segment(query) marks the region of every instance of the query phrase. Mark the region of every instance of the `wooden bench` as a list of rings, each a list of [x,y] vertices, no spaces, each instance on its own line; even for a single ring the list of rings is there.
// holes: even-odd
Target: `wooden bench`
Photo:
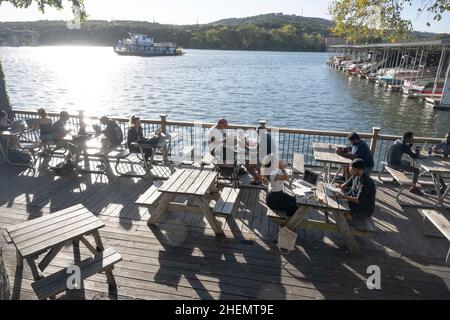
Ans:
[[[266,217],[274,223],[278,225],[283,226],[288,222],[289,218],[285,212],[280,211],[276,211],[272,210],[269,208],[267,208],[267,210]]]
[[[405,188],[413,186],[413,184],[412,179],[411,179],[402,172],[391,167],[385,162],[382,162],[382,168],[380,171],[378,176],[379,180],[383,182],[381,178],[382,173],[386,170],[400,186],[400,188],[396,196],[396,200],[398,201],[401,194]]]
[[[240,192],[240,189],[226,187],[222,189],[219,195],[219,198],[216,202],[212,211],[214,215],[219,216],[227,217],[231,215],[237,206],[239,196]]]
[[[446,239],[450,241],[450,221],[440,212],[436,210],[428,209],[421,209],[420,212],[423,215],[424,219],[423,224],[424,222],[424,225],[426,220],[430,221],[440,232]],[[450,247],[449,250],[446,256],[446,263],[448,263],[450,256]],[[423,232],[423,227],[422,230]]]
[[[84,260],[77,264],[81,272],[81,279],[83,280],[100,272],[107,271],[107,280],[110,288],[116,288],[116,284],[111,271],[114,265],[123,259],[113,248],[108,248],[94,256]],[[68,273],[66,268],[54,274],[32,283],[32,287],[40,300],[44,300],[53,297],[67,289],[67,280],[72,274]]]
[[[349,224],[352,229],[352,233],[356,236],[363,237],[368,235],[371,233],[376,233],[377,229],[371,217],[364,219],[353,220]],[[285,212],[279,211],[275,211],[268,208],[266,216],[274,223],[278,225],[282,226],[286,225],[290,218]],[[331,232],[336,232],[337,228],[333,226],[326,221],[323,221],[307,219],[304,223],[304,226],[308,228],[322,230],[322,231],[326,229]]]
[[[159,188],[163,183],[162,181],[156,181],[145,193],[141,195],[137,201],[136,200],[135,204],[141,207],[145,207],[151,209],[155,207],[162,195],[162,193],[158,190]]]

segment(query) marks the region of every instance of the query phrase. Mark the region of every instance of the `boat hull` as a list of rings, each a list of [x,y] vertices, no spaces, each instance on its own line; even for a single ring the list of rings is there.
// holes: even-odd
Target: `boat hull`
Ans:
[[[115,50],[116,54],[123,56],[130,56],[149,57],[153,57],[172,56],[180,56],[184,54],[182,53],[173,53],[175,54],[169,53],[163,53],[143,52],[138,52],[120,51],[116,51]]]

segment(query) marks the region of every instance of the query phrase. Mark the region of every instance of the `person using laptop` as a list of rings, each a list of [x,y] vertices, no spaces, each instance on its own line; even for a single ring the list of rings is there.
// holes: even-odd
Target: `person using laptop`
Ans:
[[[345,216],[348,220],[357,219],[363,219],[372,216],[375,209],[376,187],[374,181],[369,177],[365,171],[365,165],[363,159],[354,159],[350,167],[352,177],[346,182],[338,186],[343,192],[335,193],[335,197],[347,200],[350,210],[350,214]]]
[[[370,174],[374,166],[374,161],[372,153],[369,147],[365,141],[361,140],[360,136],[356,132],[352,132],[354,133],[349,134],[348,139],[352,147],[350,151],[342,151],[339,149],[335,152],[341,156],[350,159],[362,159],[365,166],[365,170],[366,174],[370,176]],[[348,166],[344,168],[345,176],[350,176]]]
[[[414,133],[410,132],[406,132],[403,136],[403,138],[395,141],[393,145],[388,149],[387,157],[387,161],[388,165],[394,169],[407,172],[411,172],[413,175],[413,186],[408,190],[412,193],[419,195],[424,195],[417,186],[420,171],[417,167],[412,166],[410,162],[402,159],[403,155],[405,154],[409,155],[412,159],[420,159],[420,154],[414,153],[411,149],[414,143]]]
[[[270,154],[277,155],[277,146],[275,140],[272,135],[270,129],[265,128],[261,126],[257,128],[257,137],[258,137],[256,145],[257,150],[257,154],[256,163],[251,163],[250,161],[246,161],[245,167],[248,172],[252,177],[251,185],[260,185],[262,182],[262,178],[260,173],[261,163],[261,159]],[[248,142],[245,146],[249,147],[251,146]]]
[[[288,217],[293,216],[299,207],[296,202],[296,198],[284,192],[284,184],[290,178],[286,171],[287,164],[281,161],[279,161],[275,154],[269,154],[262,159],[261,174],[262,179],[269,184],[268,192],[266,198],[266,203],[269,208],[275,211],[281,211],[287,214]]]
[[[210,128],[207,135],[208,143],[208,149],[210,154],[218,159],[219,166],[220,165],[234,164],[235,160],[234,157],[234,153],[233,146],[235,146],[237,141],[236,141],[235,137],[226,133],[226,129],[228,128],[228,123],[226,119],[222,118],[218,120],[217,124]]]

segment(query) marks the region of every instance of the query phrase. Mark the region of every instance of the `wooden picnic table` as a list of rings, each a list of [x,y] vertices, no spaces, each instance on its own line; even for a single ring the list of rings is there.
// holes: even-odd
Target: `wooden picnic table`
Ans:
[[[30,267],[34,279],[37,284],[44,282],[45,278],[43,273],[48,266],[64,246],[72,244],[74,248],[74,253],[76,252],[80,242],[84,244],[94,255],[97,255],[105,250],[99,233],[99,229],[104,227],[104,223],[87,209],[81,205],[77,205],[58,212],[35,219],[7,228],[6,232],[12,242],[16,248],[17,256],[17,263],[18,267],[23,267],[23,260],[26,260]],[[99,267],[98,272],[102,271],[106,271],[108,282],[111,286],[115,286],[115,282],[111,270],[104,264]],[[109,249],[108,250],[110,258],[115,263],[121,257]],[[86,236],[92,235],[95,241],[95,246],[90,243]],[[37,259],[44,253],[47,254],[36,264]],[[57,292],[51,291],[49,296]],[[93,268],[91,264],[90,271],[92,272]],[[44,293],[43,297],[48,297]],[[46,287],[41,289],[48,290]]]
[[[157,223],[162,214],[166,212],[171,202],[175,197],[180,196],[186,197],[188,199],[189,207],[196,206],[206,218],[211,227],[217,235],[223,234],[223,232],[218,221],[209,207],[210,197],[209,193],[212,191],[216,192],[215,182],[218,174],[216,171],[192,169],[179,169],[165,182],[157,190],[162,194],[158,205],[148,221],[149,225]]]
[[[350,226],[344,214],[350,213],[347,201],[328,196],[325,191],[324,183],[319,182],[316,187],[313,195],[303,196],[298,195],[295,199],[300,208],[290,218],[286,219],[281,217],[281,224],[293,231],[300,229],[309,229],[330,232],[336,232],[341,234],[345,242],[350,253],[355,255],[360,254],[360,248],[354,236],[364,236],[365,233]],[[321,210],[325,215],[325,221],[309,219],[306,216],[309,209]],[[330,213],[335,222],[330,221],[329,217]],[[277,217],[270,217],[276,222]]]
[[[318,142],[314,142],[313,145],[314,157],[317,162],[321,162],[323,165],[324,181],[330,183],[334,183],[339,173],[343,170],[343,166],[350,165],[352,160],[339,155],[335,152],[338,147],[344,147],[346,146],[334,144]],[[334,164],[338,165],[338,170],[335,175],[331,181],[331,166]]]
[[[420,165],[422,169],[431,174],[437,195],[437,205],[439,206],[443,205],[444,199],[449,192],[450,188],[450,182],[447,186],[446,190],[442,193],[440,189],[440,181],[443,176],[450,173],[450,159],[446,159],[442,157],[427,156],[427,157],[419,159]]]

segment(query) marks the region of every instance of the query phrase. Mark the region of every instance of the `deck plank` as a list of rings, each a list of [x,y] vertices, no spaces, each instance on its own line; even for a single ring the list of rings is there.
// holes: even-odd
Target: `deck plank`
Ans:
[[[395,201],[396,185],[377,182],[377,208],[373,218],[379,232],[361,241],[364,256],[354,257],[347,255],[341,247],[342,239],[337,234],[300,231],[296,250],[286,257],[281,255],[272,240],[278,227],[266,218],[265,191],[252,188],[242,188],[237,209],[225,224],[225,240],[218,240],[201,215],[176,213],[152,228],[145,225],[148,214],[145,208],[139,209],[134,203],[152,184],[151,180],[87,174],[80,177],[56,178],[46,170],[40,171],[33,177],[24,175],[17,169],[0,165],[0,231],[28,220],[79,204],[98,215],[106,226],[99,231],[106,246],[114,248],[122,255],[123,261],[115,266],[114,272],[118,286],[118,299],[255,299],[259,298],[292,299],[450,299],[450,267],[443,262],[449,243],[444,239],[422,237],[418,207],[402,206]],[[31,287],[32,277],[31,271],[25,263],[22,276],[16,272],[15,247],[0,236],[0,244],[4,249],[5,264],[12,284],[14,297],[22,299],[36,299]],[[107,295],[106,275],[98,274],[85,281],[86,299]],[[383,273],[383,291],[369,290],[364,286],[367,265],[379,264]],[[64,247],[48,268],[48,272],[55,272],[73,262],[72,247]],[[433,202],[405,192],[404,200],[425,206]],[[318,212],[310,212],[311,218],[324,219]],[[85,257],[90,253],[81,245],[81,256]],[[162,167],[153,170],[168,170]]]

